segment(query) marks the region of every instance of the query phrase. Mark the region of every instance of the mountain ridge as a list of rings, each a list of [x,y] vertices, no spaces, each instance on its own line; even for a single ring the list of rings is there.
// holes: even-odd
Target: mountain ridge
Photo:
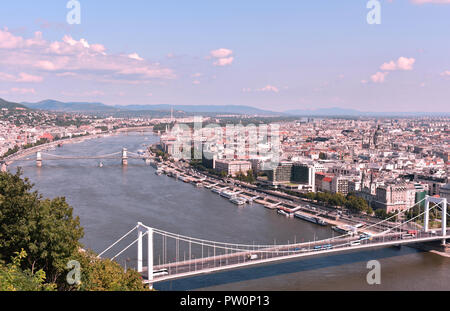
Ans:
[[[143,105],[131,105],[121,106],[117,105],[113,106],[104,104],[99,102],[65,102],[49,99],[34,103],[30,103],[24,102],[19,105],[32,109],[46,110],[62,112],[127,112],[150,111],[170,111],[172,108],[174,111],[181,111],[191,113],[216,113],[229,114],[286,116],[346,116],[350,117],[363,116],[367,117],[372,116],[386,117],[391,116],[397,116],[410,117],[427,115],[434,116],[450,116],[450,112],[369,112],[353,109],[336,107],[311,109],[292,109],[281,112],[277,112],[244,105],[175,105],[165,104]]]
[[[10,109],[21,108],[30,109],[24,105],[18,103],[12,102],[7,101],[1,98],[0,99],[0,108],[5,108]]]

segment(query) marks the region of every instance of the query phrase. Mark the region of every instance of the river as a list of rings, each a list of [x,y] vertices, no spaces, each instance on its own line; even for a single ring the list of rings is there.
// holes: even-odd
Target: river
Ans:
[[[141,160],[130,159],[128,167],[122,167],[119,159],[102,160],[104,166],[100,168],[98,160],[76,160],[46,161],[44,156],[43,168],[37,168],[34,162],[16,162],[8,168],[13,173],[18,165],[23,168],[24,174],[35,184],[35,188],[46,197],[64,196],[74,209],[74,214],[79,217],[85,232],[82,242],[84,246],[99,253],[140,222],[152,227],[187,236],[223,242],[251,244],[281,244],[332,237],[333,231],[328,227],[322,227],[299,220],[286,218],[257,204],[240,208],[207,189],[198,189],[193,186],[163,175],[157,176],[154,169]],[[399,248],[384,248],[375,250],[310,258],[205,275],[190,278],[155,284],[155,289],[168,290],[450,290],[450,259],[406,247]],[[48,152],[62,156],[92,156],[119,152],[124,147],[134,152],[160,139],[149,132],[123,134],[89,140],[76,144],[68,144]],[[368,260],[378,259],[381,264],[381,285],[367,285],[366,276],[369,271],[366,267]],[[135,267],[136,247],[132,248],[116,260],[122,265]],[[161,260],[161,242],[155,241],[155,263]],[[121,244],[125,246],[137,237],[133,236]],[[111,249],[110,257],[115,254]]]

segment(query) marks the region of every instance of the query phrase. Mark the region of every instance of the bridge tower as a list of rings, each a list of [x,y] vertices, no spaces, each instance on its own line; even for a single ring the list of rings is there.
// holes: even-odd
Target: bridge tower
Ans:
[[[153,285],[153,272],[154,274],[153,264],[154,260],[153,255],[153,229],[145,226],[142,223],[138,222],[138,239],[137,262],[137,272],[141,273],[143,270],[143,239],[144,231],[146,231],[147,237],[147,275],[149,284],[149,288],[152,289]]]
[[[447,235],[447,198],[433,197],[427,195],[426,197],[425,204],[425,213],[424,228],[425,232],[429,232],[429,218],[430,202],[435,204],[441,208],[441,212],[442,216],[441,218],[442,222],[442,235],[445,236]],[[446,244],[446,240],[444,239],[443,238],[442,243],[444,245]]]
[[[123,166],[127,166],[128,164],[127,148],[123,148],[122,151],[122,164]]]
[[[36,157],[36,163],[37,167],[42,167],[42,156],[41,152],[37,152]]]

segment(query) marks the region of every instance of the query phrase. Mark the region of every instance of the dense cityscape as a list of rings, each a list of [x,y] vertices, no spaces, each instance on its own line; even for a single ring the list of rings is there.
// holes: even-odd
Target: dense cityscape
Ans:
[[[422,199],[424,195],[448,197],[448,171],[450,147],[449,142],[450,120],[446,118],[384,119],[359,119],[353,120],[325,118],[302,118],[297,121],[279,124],[279,137],[281,146],[278,164],[269,171],[261,170],[268,156],[251,152],[248,144],[249,137],[247,129],[247,148],[241,156],[232,148],[238,140],[221,142],[215,141],[212,145],[222,144],[208,161],[203,155],[203,166],[234,177],[251,170],[259,184],[272,187],[303,192],[319,192],[339,193],[345,196],[352,193],[364,199],[375,209],[383,209],[387,214],[405,209]],[[178,159],[183,159],[179,152],[179,142],[187,136],[175,127],[175,131],[169,132],[161,137],[161,149]],[[206,134],[196,138],[202,141],[209,140]],[[262,171],[265,176],[258,177]],[[227,144],[232,154],[226,149]],[[223,126],[222,131],[227,131]]]

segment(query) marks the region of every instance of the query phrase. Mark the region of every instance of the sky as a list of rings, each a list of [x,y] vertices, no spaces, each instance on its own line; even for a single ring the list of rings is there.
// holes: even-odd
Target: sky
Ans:
[[[99,102],[109,105],[141,105],[150,104],[189,105],[246,105],[273,111],[338,107],[363,111],[388,112],[415,111],[450,112],[450,0],[380,0],[381,24],[368,24],[368,0],[345,0],[213,1],[209,0],[175,1],[134,0],[128,1],[80,0],[80,24],[68,24],[67,0],[3,1],[0,13],[0,97],[15,102],[34,102],[46,99]]]

